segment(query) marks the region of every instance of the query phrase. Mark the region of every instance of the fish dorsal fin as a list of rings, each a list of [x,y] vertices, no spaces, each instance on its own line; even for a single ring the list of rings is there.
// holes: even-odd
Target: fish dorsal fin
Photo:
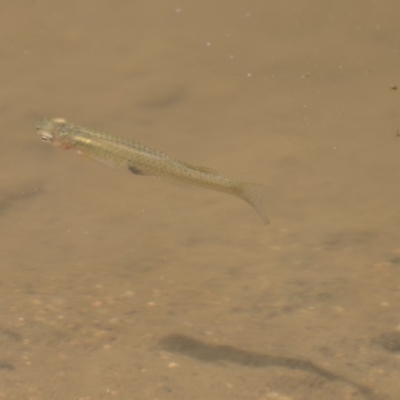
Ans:
[[[212,175],[217,175],[217,171],[211,168],[200,166],[196,166],[185,162],[181,162],[182,164],[191,169],[193,169],[197,171]]]

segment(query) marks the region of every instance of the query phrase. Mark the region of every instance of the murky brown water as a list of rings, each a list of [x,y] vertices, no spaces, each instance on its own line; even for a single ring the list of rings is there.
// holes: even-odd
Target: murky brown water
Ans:
[[[400,3],[379,1],[175,1],[37,1],[3,1],[0,16],[1,126],[0,239],[0,399],[31,400],[163,399],[397,400],[399,391],[400,347]],[[132,138],[194,164],[216,168],[222,175],[263,183],[270,187],[269,227],[264,226],[250,207],[235,198],[217,193],[174,186],[158,180],[109,169],[42,144],[32,128],[36,118],[58,116],[89,127]]]

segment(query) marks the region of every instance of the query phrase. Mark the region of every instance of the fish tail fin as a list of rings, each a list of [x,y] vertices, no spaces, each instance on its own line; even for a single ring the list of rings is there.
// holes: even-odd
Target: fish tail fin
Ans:
[[[239,182],[238,187],[237,185],[238,190],[235,194],[240,198],[247,202],[254,208],[261,218],[265,224],[269,224],[268,218],[266,214],[267,194],[267,187],[261,184],[252,183],[244,182]]]

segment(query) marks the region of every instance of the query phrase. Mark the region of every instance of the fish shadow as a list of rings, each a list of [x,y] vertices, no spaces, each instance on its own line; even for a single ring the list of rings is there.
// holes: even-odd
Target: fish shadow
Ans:
[[[340,375],[320,367],[311,361],[301,359],[276,356],[240,349],[233,346],[210,344],[184,335],[176,334],[171,334],[165,336],[160,339],[159,344],[162,349],[169,352],[182,354],[188,357],[204,362],[212,363],[229,362],[251,368],[283,367],[288,369],[305,371],[315,374],[320,377],[332,381],[338,381],[346,383],[357,389],[364,398],[368,400],[383,400],[387,398],[377,394],[367,386],[360,384]]]

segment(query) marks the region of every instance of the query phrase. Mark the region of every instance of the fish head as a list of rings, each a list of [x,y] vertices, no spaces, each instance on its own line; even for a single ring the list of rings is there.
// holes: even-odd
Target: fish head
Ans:
[[[36,122],[35,127],[37,134],[41,137],[42,141],[50,143],[56,146],[63,147],[66,145],[66,139],[68,139],[68,133],[69,131],[67,126],[68,124],[66,120],[62,118],[54,118],[48,119],[47,117]]]

